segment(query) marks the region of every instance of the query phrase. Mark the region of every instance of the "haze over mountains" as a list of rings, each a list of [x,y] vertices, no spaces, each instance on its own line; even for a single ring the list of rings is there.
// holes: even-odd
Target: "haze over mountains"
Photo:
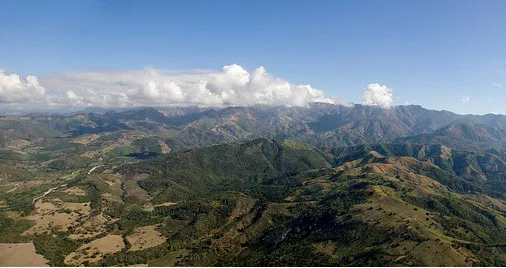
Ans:
[[[93,108],[70,114],[46,114],[8,115],[0,117],[0,206],[0,243],[33,243],[36,254],[41,254],[50,265],[172,265],[299,266],[425,265],[436,266],[506,265],[506,115],[460,115],[445,111],[428,110],[416,105],[387,107],[361,105],[347,106],[312,102],[308,107],[260,106],[217,108],[182,107],[121,109],[117,110]],[[103,241],[116,246],[112,249],[102,248]]]
[[[116,111],[111,109],[91,108],[69,115],[47,115],[33,114],[22,117],[30,122],[35,122],[64,135],[75,135],[137,129],[153,133],[165,138],[172,138],[172,148],[191,148],[197,146],[207,146],[221,143],[250,140],[256,138],[268,138],[281,137],[294,139],[325,148],[351,146],[365,144],[405,142],[426,144],[439,143],[453,147],[485,150],[493,148],[500,151],[504,150],[504,138],[506,126],[506,116],[489,114],[481,116],[473,115],[460,115],[445,111],[428,110],[416,105],[396,106],[390,109],[361,105],[347,106],[318,103],[313,103],[307,108],[302,107],[266,106],[215,108],[184,107],[180,108],[141,108]]]

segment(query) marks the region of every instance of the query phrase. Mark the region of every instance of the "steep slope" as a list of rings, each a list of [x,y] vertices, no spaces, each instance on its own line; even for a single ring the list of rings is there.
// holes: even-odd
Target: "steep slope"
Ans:
[[[63,134],[52,128],[38,122],[35,122],[25,117],[16,117],[8,116],[6,117],[0,117],[0,147],[5,146],[15,148],[25,145],[31,141],[47,138],[54,137],[58,137]]]
[[[310,169],[327,167],[331,166],[332,157],[308,145],[288,140],[276,140],[259,139],[241,144],[226,144],[179,153],[125,168],[122,173],[148,173],[150,177],[138,183],[159,201],[182,201],[190,196],[202,194],[225,189],[244,189],[250,186],[254,188],[260,183],[269,178]]]
[[[435,131],[433,133],[404,138],[399,140],[399,142],[403,142],[421,144],[442,144],[448,147],[462,150],[473,151],[484,151],[493,149],[505,152],[506,148],[506,128],[495,127],[482,123],[478,123],[471,121],[462,121],[460,122],[456,122]]]
[[[302,143],[283,139],[258,139],[249,142],[225,144],[169,154],[136,163],[114,162],[96,162],[87,167],[65,171],[36,173],[52,183],[44,185],[31,177],[19,181],[18,176],[26,173],[24,169],[12,169],[2,178],[0,220],[0,242],[33,241],[36,248],[52,265],[79,264],[102,266],[145,264],[156,266],[365,266],[505,266],[506,214],[506,199],[499,194],[493,195],[483,186],[493,178],[468,178],[460,173],[459,159],[465,156],[471,167],[500,174],[505,160],[500,154],[457,151],[441,145],[416,145],[412,144],[372,145],[336,149],[326,152]],[[95,254],[93,245],[100,244],[105,237],[127,242],[114,250]],[[111,137],[101,136],[89,143],[105,138],[114,141],[124,139],[112,132]],[[148,136],[140,147],[150,147],[155,142]],[[132,236],[145,239],[138,243]]]
[[[504,263],[504,251],[500,248],[490,248],[485,246],[501,243],[505,237],[504,224],[504,210],[485,206],[486,202],[468,201],[469,196],[456,193],[431,178],[413,172],[413,166],[425,166],[431,164],[419,162],[411,158],[383,158],[376,154],[376,158],[379,162],[359,160],[357,164],[349,163],[314,179],[300,178],[300,182],[303,187],[313,189],[310,196],[294,196],[289,199],[296,201],[316,201],[315,205],[302,212],[284,225],[273,228],[254,241],[235,261],[242,265],[269,265],[284,266],[289,265],[384,266],[411,265],[420,266],[487,265]],[[313,198],[319,194],[323,195],[322,199]]]
[[[149,193],[160,198],[159,202],[170,200],[177,193],[159,189],[176,189],[180,187],[201,193],[172,199],[179,204],[156,208],[149,221],[163,217],[161,227],[173,249],[160,248],[155,252],[147,252],[128,258],[122,253],[114,254],[106,258],[101,264],[134,264],[136,259],[151,259],[150,264],[157,265],[213,266],[218,265],[253,266],[438,266],[505,265],[506,203],[504,199],[490,197],[468,182],[428,161],[422,161],[406,156],[396,157],[383,155],[375,151],[369,151],[360,157],[337,155],[338,166],[330,168],[325,154],[303,144],[286,141],[257,140],[248,143],[216,146],[173,155],[161,160],[152,160],[147,168],[138,165],[128,168],[126,172],[149,172],[150,176],[139,182]],[[238,185],[229,188],[231,181],[238,181]],[[320,159],[311,165],[305,161]]]
[[[405,143],[393,144],[367,145],[335,149],[330,150],[336,157],[338,163],[344,163],[365,157],[371,151],[375,151],[386,156],[407,156],[432,163],[436,166],[445,171],[440,176],[451,179],[453,186],[465,191],[476,190],[484,191],[492,195],[505,197],[506,185],[506,156],[496,151],[492,151],[484,152],[453,149],[439,144],[425,145]]]

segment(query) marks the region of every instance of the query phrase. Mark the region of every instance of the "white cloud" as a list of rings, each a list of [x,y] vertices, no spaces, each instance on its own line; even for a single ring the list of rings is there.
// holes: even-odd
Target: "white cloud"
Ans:
[[[104,107],[168,106],[176,106],[191,105],[225,107],[230,106],[273,105],[304,106],[312,102],[321,102],[347,104],[343,101],[326,97],[323,92],[308,85],[295,85],[281,78],[275,77],[268,73],[263,67],[259,67],[252,72],[248,72],[239,65],[234,64],[223,67],[222,71],[210,71],[176,72],[149,68],[137,71],[111,72],[90,72],[66,73],[47,76],[41,78],[41,82],[48,90],[48,96],[51,106],[64,108],[73,107],[89,107],[93,106]]]
[[[363,105],[378,106],[385,108],[389,108],[392,107],[393,101],[393,90],[384,85],[381,85],[377,83],[369,84],[364,91],[363,98]]]
[[[493,87],[500,88],[504,87],[503,86],[503,84],[495,82],[493,82],[491,83]]]
[[[46,89],[39,84],[37,77],[33,76],[27,76],[26,78],[22,78],[16,74],[6,74],[4,70],[0,70],[0,105],[6,105],[36,103],[46,102]]]
[[[468,96],[462,96],[461,98],[461,102],[464,103],[466,103],[470,101],[470,97]]]

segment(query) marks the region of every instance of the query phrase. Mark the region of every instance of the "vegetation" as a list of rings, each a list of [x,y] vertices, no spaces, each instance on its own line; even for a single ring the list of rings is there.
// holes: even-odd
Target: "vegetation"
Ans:
[[[151,108],[114,112],[65,115],[30,115],[21,120],[16,117],[0,117],[0,243],[33,243],[37,253],[43,255],[50,265],[121,266],[143,264],[157,266],[506,266],[506,169],[505,138],[506,120],[501,117],[462,116],[444,112],[429,111],[417,106],[398,107],[391,109],[359,106],[349,107],[313,104],[311,108],[257,107],[237,107],[222,109],[177,108],[161,111]],[[161,242],[151,245],[129,241],[133,234],[139,234],[148,241],[151,237],[162,237]],[[112,238],[116,244],[112,248],[96,246],[94,242]]]

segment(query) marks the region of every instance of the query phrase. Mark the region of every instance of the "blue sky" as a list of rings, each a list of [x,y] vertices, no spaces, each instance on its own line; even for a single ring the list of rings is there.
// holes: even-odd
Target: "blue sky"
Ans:
[[[117,72],[143,69],[147,66],[160,70],[221,69],[224,65],[237,64],[250,72],[259,66],[264,66],[270,74],[296,84],[308,84],[324,92],[327,97],[335,96],[356,103],[361,103],[364,88],[371,83],[378,83],[393,89],[394,104],[419,104],[428,108],[450,110],[459,113],[506,113],[506,5],[506,1],[229,1],[4,1],[0,8],[0,68],[6,69],[6,74],[36,75],[48,92],[52,89],[43,83],[44,77],[69,72]]]

